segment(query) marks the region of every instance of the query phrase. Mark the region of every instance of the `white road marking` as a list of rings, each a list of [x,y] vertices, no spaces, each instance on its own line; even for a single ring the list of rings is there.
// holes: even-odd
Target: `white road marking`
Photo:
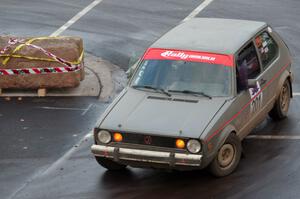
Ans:
[[[245,138],[247,139],[254,139],[269,140],[300,140],[300,136],[294,135],[250,135]]]
[[[81,115],[84,116],[90,109],[93,105],[94,104],[91,104],[85,109],[84,113],[83,111]]]
[[[37,107],[41,109],[56,110],[64,110],[79,111],[84,111],[87,109],[77,108],[73,108],[59,107],[50,107],[45,106],[41,107]]]
[[[86,14],[92,9],[100,3],[103,1],[101,0],[95,0],[81,11],[78,13],[72,18],[57,30],[50,35],[51,36],[57,36],[59,35],[67,29],[73,24]]]
[[[89,111],[94,104],[89,104],[89,106],[88,107],[84,109],[85,108],[81,108],[65,107],[51,107],[47,106],[39,107],[37,107],[41,109],[54,110],[61,110],[76,111],[84,111],[80,114],[83,116]]]
[[[294,91],[293,96],[300,96],[300,92],[295,92]]]
[[[90,138],[94,135],[93,132],[91,132],[87,134],[83,137],[86,139]]]
[[[213,1],[214,0],[206,0],[203,2],[196,8],[185,18],[181,21],[184,22],[195,17],[197,15]]]

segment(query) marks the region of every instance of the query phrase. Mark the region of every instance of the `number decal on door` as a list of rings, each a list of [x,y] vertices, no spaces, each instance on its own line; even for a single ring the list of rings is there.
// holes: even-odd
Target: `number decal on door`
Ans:
[[[252,100],[255,96],[255,99],[251,102],[250,107],[250,113],[255,113],[262,108],[263,98],[263,93],[261,92],[261,88],[259,82],[256,82],[256,87],[254,88],[249,88],[249,92]]]

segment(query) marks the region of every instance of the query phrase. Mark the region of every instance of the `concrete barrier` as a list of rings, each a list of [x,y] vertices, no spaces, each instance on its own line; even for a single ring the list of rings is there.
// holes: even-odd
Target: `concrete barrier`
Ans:
[[[77,87],[84,78],[84,66],[83,62],[84,56],[82,39],[78,37],[49,37],[29,38],[2,36],[4,37],[0,37],[0,89],[41,89],[54,88],[72,88]]]

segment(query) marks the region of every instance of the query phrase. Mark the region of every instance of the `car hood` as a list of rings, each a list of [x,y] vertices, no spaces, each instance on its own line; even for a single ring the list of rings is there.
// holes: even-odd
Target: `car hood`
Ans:
[[[113,105],[111,109],[101,122],[100,128],[113,130],[147,134],[152,134],[166,136],[198,138],[215,115],[226,102],[226,98],[222,98],[218,97],[211,99],[204,97],[196,97],[184,95],[172,95],[172,97],[168,97],[162,94],[142,91],[128,88],[127,92]]]

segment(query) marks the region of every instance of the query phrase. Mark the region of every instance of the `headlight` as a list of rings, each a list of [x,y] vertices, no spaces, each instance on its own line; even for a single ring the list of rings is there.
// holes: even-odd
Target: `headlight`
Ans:
[[[97,137],[98,135],[98,140],[102,143],[106,144],[110,142],[111,140],[111,135],[108,131],[104,130],[102,130],[98,133]]]
[[[201,145],[199,141],[197,140],[192,139],[188,141],[187,144],[187,148],[189,152],[194,153],[198,153],[201,149]]]

